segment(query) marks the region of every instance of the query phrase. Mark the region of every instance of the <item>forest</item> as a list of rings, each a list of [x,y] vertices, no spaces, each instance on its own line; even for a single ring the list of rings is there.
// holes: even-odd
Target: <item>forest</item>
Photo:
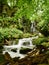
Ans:
[[[49,65],[49,0],[0,0],[0,65]],[[20,59],[21,55],[23,58]],[[20,54],[19,53],[19,52],[23,54],[22,55]],[[19,55],[18,57],[16,56]],[[18,55],[17,53],[18,51]],[[13,57],[12,55],[13,53]]]

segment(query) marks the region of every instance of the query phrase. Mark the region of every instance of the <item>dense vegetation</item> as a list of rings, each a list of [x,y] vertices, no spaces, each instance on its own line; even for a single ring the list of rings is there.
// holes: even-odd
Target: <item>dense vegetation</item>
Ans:
[[[9,27],[13,28],[14,27],[19,29],[23,31],[24,32],[29,32],[30,28],[31,21],[33,21],[37,22],[37,27],[41,33],[42,33],[46,36],[49,35],[49,29],[48,31],[49,26],[48,22],[49,24],[49,13],[48,15],[49,11],[49,0],[34,0],[36,1],[32,0],[14,0],[16,1],[12,0],[3,0],[5,1],[0,0],[0,27]],[[29,31],[28,29],[29,26]],[[47,35],[46,33],[47,31]],[[27,26],[28,26],[28,27],[27,28]],[[24,31],[24,29],[25,29],[25,30]],[[26,31],[26,29],[27,29],[27,30]]]
[[[39,36],[39,38],[35,40],[33,40],[33,44],[40,45],[42,45],[46,47],[49,47],[49,0],[0,0],[0,50],[2,50],[1,46],[3,42],[4,44],[6,41],[7,39],[7,41],[16,40],[17,43],[18,39],[23,38],[30,37],[35,35],[36,36],[37,35],[35,31],[34,33],[30,31],[32,21],[33,23],[33,20],[36,24],[36,28],[38,31],[39,32],[43,35]],[[1,55],[0,53],[0,57],[3,57]],[[2,58],[1,61],[3,61]]]

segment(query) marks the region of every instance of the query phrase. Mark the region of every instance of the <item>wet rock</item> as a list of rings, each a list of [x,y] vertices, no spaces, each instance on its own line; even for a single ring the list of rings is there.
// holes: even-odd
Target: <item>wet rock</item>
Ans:
[[[17,49],[13,49],[10,51],[17,52]]]
[[[23,47],[20,51],[21,54],[26,54],[32,50],[32,49],[27,48],[23,49]]]

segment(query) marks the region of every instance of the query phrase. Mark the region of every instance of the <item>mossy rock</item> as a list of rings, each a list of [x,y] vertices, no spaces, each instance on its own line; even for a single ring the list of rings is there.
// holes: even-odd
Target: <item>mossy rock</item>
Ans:
[[[16,44],[18,44],[19,40],[20,39],[16,39]]]
[[[46,47],[49,47],[49,42],[43,42],[42,45]]]
[[[39,38],[43,38],[45,36],[41,33],[38,34]]]
[[[12,36],[13,40],[15,37],[15,39],[19,39],[19,34],[13,34]]]
[[[23,38],[23,34],[19,34],[19,39],[22,39]]]
[[[37,32],[31,35],[34,36],[44,37],[44,35],[42,33],[38,32],[37,34]]]
[[[49,51],[47,51],[46,54],[49,54]]]
[[[23,39],[24,38],[32,37],[32,34],[28,33],[24,33],[23,35]]]
[[[37,45],[41,45],[42,43],[47,41],[47,38],[43,38],[45,37],[41,38],[35,39],[31,42],[33,42],[33,44]]]

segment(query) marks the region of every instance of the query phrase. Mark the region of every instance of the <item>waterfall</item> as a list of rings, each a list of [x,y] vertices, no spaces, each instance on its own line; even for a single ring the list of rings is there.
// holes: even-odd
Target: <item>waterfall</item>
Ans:
[[[34,21],[31,21],[31,33],[37,32],[36,31],[36,26],[35,28],[36,24]]]
[[[8,52],[12,58],[17,57],[18,57],[22,58],[26,56],[26,54],[24,55],[25,54],[20,54],[20,49],[23,48],[27,48],[32,49],[36,46],[32,44],[32,40],[38,38],[38,36],[34,37],[27,38],[19,39],[19,41],[17,45],[16,46],[14,41],[14,44],[9,46],[5,45],[3,46],[4,48],[3,54],[5,54],[5,52]],[[16,49],[18,51],[16,52],[12,52],[11,49]],[[25,42],[29,42],[30,44],[23,45],[24,43]]]

